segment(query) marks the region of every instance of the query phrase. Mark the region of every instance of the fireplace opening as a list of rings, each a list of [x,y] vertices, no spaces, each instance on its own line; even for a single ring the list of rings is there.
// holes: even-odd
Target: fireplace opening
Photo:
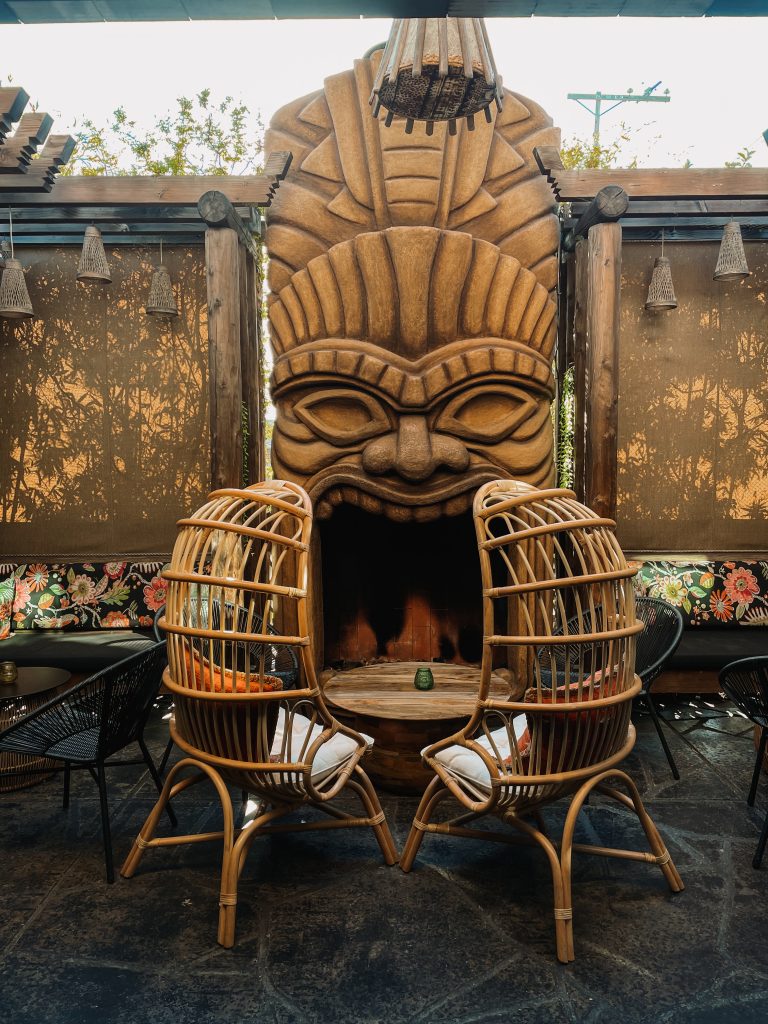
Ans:
[[[376,662],[441,662],[462,665],[479,665],[482,652],[482,588],[471,509],[454,517],[443,517],[424,523],[394,521],[344,503],[336,507],[331,517],[316,524],[321,533],[325,665],[338,670]]]

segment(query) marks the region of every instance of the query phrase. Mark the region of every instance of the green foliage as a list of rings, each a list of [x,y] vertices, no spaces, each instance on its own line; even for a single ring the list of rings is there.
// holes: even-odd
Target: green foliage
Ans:
[[[179,97],[172,112],[156,119],[149,129],[141,130],[122,106],[117,108],[106,125],[97,125],[91,118],[84,118],[80,132],[76,132],[76,150],[62,174],[100,175],[140,174],[149,175],[220,175],[257,173],[263,151],[263,123],[257,113],[252,127],[249,107],[228,97],[217,103],[211,101],[210,89],[204,89],[193,99]]]
[[[751,160],[757,151],[746,146],[738,152],[735,160],[725,162],[725,168],[750,168],[753,166]]]
[[[574,482],[574,442],[575,420],[575,404],[574,369],[571,365],[566,371],[563,378],[560,392],[558,414],[559,419],[558,428],[558,441],[556,458],[558,487],[572,489]]]
[[[593,136],[582,138],[575,136],[565,141],[561,149],[561,158],[565,169],[604,169],[622,166],[632,168],[637,167],[637,158],[626,164],[620,163],[622,152],[627,143],[631,141],[632,136],[643,129],[630,129],[622,122],[619,127],[619,133],[616,138],[604,145],[595,142]]]

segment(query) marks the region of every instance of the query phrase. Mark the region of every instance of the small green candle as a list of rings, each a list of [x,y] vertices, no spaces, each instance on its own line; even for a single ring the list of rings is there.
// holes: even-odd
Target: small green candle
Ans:
[[[415,673],[414,680],[414,686],[419,690],[426,691],[431,690],[434,686],[434,678],[431,669],[427,667],[418,667]]]

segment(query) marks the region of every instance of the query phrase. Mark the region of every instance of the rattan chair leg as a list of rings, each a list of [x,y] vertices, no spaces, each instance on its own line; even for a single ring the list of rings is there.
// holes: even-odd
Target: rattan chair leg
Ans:
[[[672,772],[673,776],[676,780],[680,780],[680,774],[664,734],[661,721],[660,721],[654,699],[649,691],[645,691],[643,695],[663,749]]]
[[[139,737],[138,741],[144,760],[151,775],[158,791],[161,794],[163,790],[163,783],[159,773],[154,763],[150,753],[142,737]],[[166,812],[173,827],[178,826],[178,821],[169,800],[166,806]]]
[[[763,727],[761,731],[761,737],[758,746],[757,754],[750,788],[747,800],[748,806],[753,806],[755,799],[766,750],[766,744],[768,740],[768,727]]]
[[[351,780],[348,784],[360,797],[380,848],[386,864],[391,867],[398,862],[399,855],[379,800],[374,788],[367,774],[358,764],[355,769],[355,774],[359,781]]]
[[[107,882],[111,884],[114,882],[114,872],[110,825],[106,786],[104,762],[98,762],[97,767],[97,778],[100,798],[101,820]]]
[[[192,759],[186,758],[173,765],[166,778],[162,791],[135,841],[120,870],[121,877],[128,878],[133,876],[146,848],[153,845],[160,845],[153,837],[161,816],[169,800],[185,789],[209,777],[207,767]],[[198,770],[198,774],[174,785],[174,780],[184,769],[192,766]],[[195,837],[179,836],[164,841],[163,845],[173,845],[193,841]],[[226,829],[226,810],[225,812],[225,831]]]
[[[766,811],[766,815],[764,821],[762,830],[752,862],[753,868],[758,869],[760,868],[762,860],[768,839],[768,811]]]
[[[556,846],[541,831],[513,815],[512,815],[503,819],[535,841],[546,853],[550,867],[553,885],[554,917],[557,957],[561,963],[571,963],[575,958],[574,949],[570,871],[566,874],[562,862],[564,843],[559,856]],[[569,845],[566,863],[569,863],[570,849]]]
[[[222,866],[220,888],[217,942],[225,948],[231,948],[234,944],[237,904],[237,895],[239,876],[241,844],[229,843],[225,837],[222,859]]]
[[[71,773],[71,764],[67,762],[64,767],[64,778],[63,799],[63,803],[62,805],[64,809],[68,809],[70,805],[70,795]]]
[[[409,835],[400,857],[400,867],[405,873],[410,871],[421,844],[424,832],[434,809],[438,802],[448,794],[439,776],[435,776],[428,785],[423,795],[412,824]]]
[[[655,824],[646,811],[634,781],[625,773],[615,769],[611,769],[590,781],[603,793],[613,798],[635,812],[645,832],[655,860],[667,880],[670,890],[674,892],[681,892],[685,887],[662,838]],[[620,780],[630,793],[628,797],[604,783],[608,777]],[[620,856],[618,850],[616,855]]]

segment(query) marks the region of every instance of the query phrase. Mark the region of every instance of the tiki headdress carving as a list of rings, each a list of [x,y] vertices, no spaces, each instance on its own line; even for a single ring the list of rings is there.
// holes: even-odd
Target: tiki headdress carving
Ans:
[[[426,519],[465,510],[479,483],[504,474],[544,485],[552,475],[552,438],[548,413],[553,390],[550,365],[555,331],[555,306],[549,293],[555,282],[558,227],[549,191],[532,160],[532,146],[557,144],[559,136],[544,113],[529,101],[506,92],[503,110],[493,123],[451,136],[441,124],[430,138],[418,130],[410,136],[396,123],[387,130],[371,117],[367,102],[375,64],[358,60],[353,70],[326,79],[324,91],[292,103],[275,114],[266,144],[270,149],[292,149],[295,167],[271,210],[269,232],[272,343],[275,355],[273,390],[278,411],[273,442],[273,464],[277,475],[302,483],[314,498],[321,517],[342,500],[397,519]]]

